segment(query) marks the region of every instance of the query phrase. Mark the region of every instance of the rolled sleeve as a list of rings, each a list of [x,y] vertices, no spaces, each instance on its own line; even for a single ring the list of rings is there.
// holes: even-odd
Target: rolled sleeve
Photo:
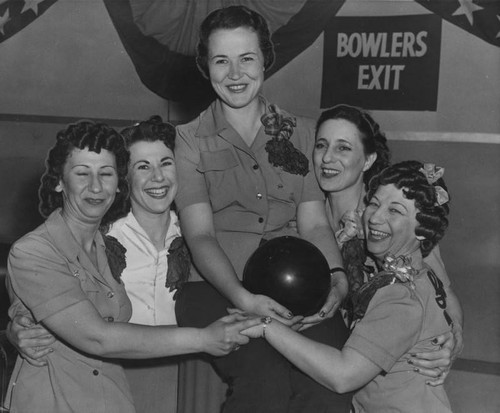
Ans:
[[[177,132],[175,152],[177,173],[178,177],[178,191],[175,200],[176,205],[179,210],[193,204],[206,202],[210,203],[209,197],[204,176],[201,172],[197,170],[200,160],[200,151],[195,141],[194,137],[186,125],[177,127]]]
[[[31,311],[35,319],[39,322],[52,315],[81,301],[88,300],[81,287],[79,278],[72,274],[67,262],[49,243],[42,239],[30,238],[25,238],[11,249],[8,262],[9,294],[13,305],[9,311],[11,318],[18,307],[16,297]]]
[[[345,346],[355,350],[370,360],[386,372],[390,371],[392,367],[398,360],[403,355],[417,342],[421,330],[423,317],[423,309],[420,301],[410,293],[410,289],[406,286],[401,284],[394,284],[382,288],[376,292],[369,305],[365,315],[356,325]]]

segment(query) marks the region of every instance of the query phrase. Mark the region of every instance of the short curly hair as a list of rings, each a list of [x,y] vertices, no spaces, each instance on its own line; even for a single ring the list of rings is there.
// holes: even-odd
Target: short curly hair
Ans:
[[[271,39],[271,34],[267,22],[263,16],[256,12],[244,6],[229,6],[227,7],[218,9],[210,13],[203,21],[200,26],[196,62],[199,69],[205,78],[209,79],[208,60],[208,49],[209,37],[214,31],[222,29],[236,29],[242,27],[247,28],[257,33],[260,49],[264,57],[264,69],[266,70],[271,67],[275,59],[274,46]]]
[[[113,221],[119,216],[123,215],[129,190],[126,178],[129,156],[122,137],[117,131],[105,124],[87,120],[83,120],[71,124],[57,133],[55,145],[49,151],[45,162],[46,170],[42,176],[39,191],[39,210],[42,216],[46,218],[56,209],[63,206],[63,194],[55,190],[63,176],[65,163],[74,149],[86,149],[99,154],[103,149],[115,154],[118,178],[118,192],[113,203],[102,219],[102,225]]]
[[[420,243],[422,255],[426,257],[442,238],[448,225],[448,219],[449,209],[448,202],[440,206],[437,202],[437,198],[435,186],[439,186],[446,190],[448,190],[444,181],[441,177],[433,184],[429,183],[426,177],[421,171],[423,164],[418,161],[411,160],[398,163],[388,167],[372,178],[369,185],[365,200],[370,200],[380,186],[392,184],[403,191],[405,197],[410,200],[414,200],[415,205],[418,210],[416,217],[418,224],[415,231],[416,235],[424,238]]]
[[[154,115],[147,120],[139,122],[122,130],[121,133],[124,139],[127,150],[129,150],[134,143],[143,141],[148,142],[153,142],[160,141],[165,144],[166,147],[173,151],[175,147],[175,141],[176,133],[175,128],[172,124],[163,122],[162,118],[158,115]]]
[[[329,120],[342,119],[350,122],[357,128],[361,135],[362,144],[364,149],[365,155],[376,153],[377,157],[374,163],[368,170],[363,173],[363,180],[366,189],[371,178],[389,165],[390,161],[390,151],[387,145],[387,140],[379,125],[368,112],[361,108],[345,104],[339,104],[321,113],[316,124],[316,134],[323,123]]]

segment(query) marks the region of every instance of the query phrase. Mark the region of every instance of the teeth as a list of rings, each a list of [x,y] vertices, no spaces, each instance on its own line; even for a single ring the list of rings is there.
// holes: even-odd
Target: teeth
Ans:
[[[322,171],[323,175],[328,175],[335,176],[339,174],[341,172],[335,169],[331,169],[323,168]]]
[[[384,232],[371,229],[370,232],[371,237],[374,238],[378,239],[382,239],[386,238],[390,236],[390,234]]]
[[[167,193],[169,188],[167,187],[163,187],[161,188],[154,188],[146,189],[145,192],[152,196],[163,196]]]
[[[101,199],[97,199],[87,198],[87,202],[94,205],[97,205],[103,202],[103,200]]]
[[[229,89],[233,91],[239,91],[243,90],[246,86],[247,85],[232,85],[228,86]]]

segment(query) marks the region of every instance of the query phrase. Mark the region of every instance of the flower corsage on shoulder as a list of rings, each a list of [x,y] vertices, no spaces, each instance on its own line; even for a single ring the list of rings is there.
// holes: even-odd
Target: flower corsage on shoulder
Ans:
[[[103,234],[103,238],[105,245],[105,250],[111,272],[114,279],[120,283],[121,283],[121,275],[123,271],[126,267],[126,249],[115,237],[108,235]]]
[[[176,299],[178,291],[180,291],[184,283],[186,283],[189,279],[191,264],[191,256],[186,243],[182,236],[177,236],[172,242],[168,250],[168,255],[167,257],[168,265],[166,281],[166,286],[170,291],[177,290],[173,298]]]
[[[396,256],[389,254],[384,258],[381,270],[378,273],[370,274],[368,282],[364,284],[353,294],[352,301],[353,314],[352,319],[354,323],[362,318],[365,314],[371,300],[378,290],[386,286],[396,283],[406,284],[410,290],[412,298],[415,290],[414,278],[420,272],[412,266],[411,257],[402,256]]]
[[[268,160],[271,165],[282,168],[286,172],[293,174],[305,176],[309,171],[309,162],[306,156],[296,148],[293,145],[290,139],[296,126],[296,118],[284,116],[276,105],[269,105],[269,113],[264,114],[261,118],[261,121],[264,126],[265,134],[273,136],[266,144],[265,149],[268,153]]]

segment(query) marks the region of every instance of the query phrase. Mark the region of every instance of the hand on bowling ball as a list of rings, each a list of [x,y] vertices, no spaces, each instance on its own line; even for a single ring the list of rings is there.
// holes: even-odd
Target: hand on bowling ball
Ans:
[[[259,316],[270,316],[291,327],[302,321],[303,317],[301,316],[294,316],[288,309],[271,298],[267,296],[258,294],[251,294],[250,300],[242,305],[242,307],[245,312]]]
[[[348,289],[348,285],[347,280],[343,272],[336,272],[331,277],[331,289],[323,306],[317,313],[303,319],[300,324],[298,331],[302,331],[322,321],[327,318],[331,318],[337,310],[344,299],[347,295]]]

